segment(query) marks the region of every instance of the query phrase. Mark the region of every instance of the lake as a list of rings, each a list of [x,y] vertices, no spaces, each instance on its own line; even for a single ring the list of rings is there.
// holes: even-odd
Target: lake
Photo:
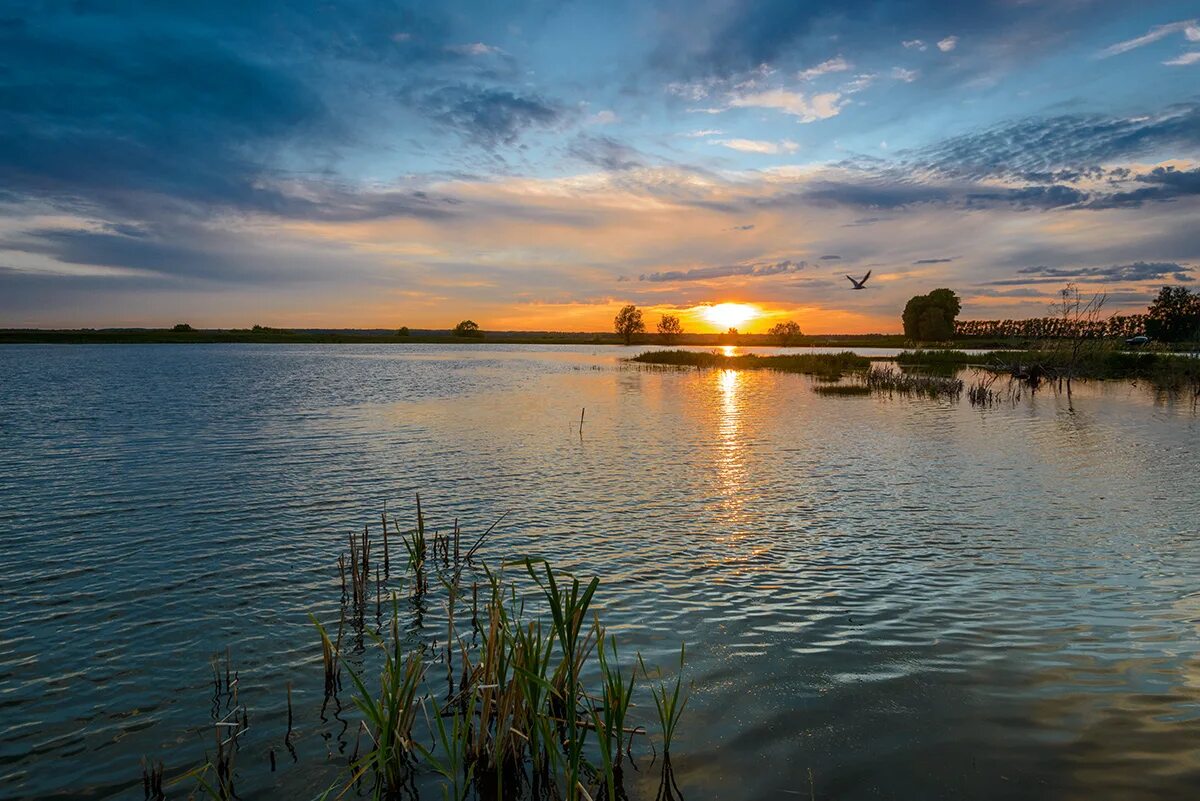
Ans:
[[[354,748],[354,712],[321,718],[322,653],[308,614],[337,618],[337,559],[348,533],[390,511],[413,509],[418,491],[430,524],[477,534],[509,512],[481,552],[488,561],[532,553],[602,581],[598,602],[626,652],[669,667],[685,640],[691,697],[673,753],[676,779],[686,798],[1144,799],[1191,796],[1200,784],[1200,421],[1195,405],[1125,382],[1083,384],[1068,400],[1050,391],[981,410],[962,401],[817,395],[808,377],[768,372],[635,369],[619,361],[638,350],[598,346],[0,346],[0,796],[7,798],[142,798],[140,757],[162,759],[173,776],[203,761],[211,732],[212,655],[229,647],[252,722],[238,759],[242,798],[309,797],[328,785]],[[653,798],[658,782],[647,750],[629,784],[631,798]],[[294,682],[295,759],[283,747],[288,681]]]

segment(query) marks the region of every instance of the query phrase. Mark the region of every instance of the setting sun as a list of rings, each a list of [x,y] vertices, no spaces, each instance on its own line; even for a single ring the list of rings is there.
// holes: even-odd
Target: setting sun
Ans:
[[[734,328],[738,327],[761,316],[761,312],[755,305],[727,302],[711,306],[705,307],[701,310],[701,314],[705,320],[721,329]]]

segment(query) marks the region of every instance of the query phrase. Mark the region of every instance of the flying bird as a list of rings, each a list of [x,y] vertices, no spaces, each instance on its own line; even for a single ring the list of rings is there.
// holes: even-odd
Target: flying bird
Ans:
[[[853,290],[863,290],[867,281],[871,275],[871,271],[869,271],[862,279],[858,280],[846,274],[847,279],[850,280],[853,285]]]

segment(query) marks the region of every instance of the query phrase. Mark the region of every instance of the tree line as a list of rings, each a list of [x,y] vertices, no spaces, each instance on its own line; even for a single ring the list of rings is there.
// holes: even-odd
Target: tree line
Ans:
[[[614,330],[622,339],[625,345],[631,345],[634,336],[646,333],[646,326],[642,310],[631,303],[620,309],[614,320]],[[798,323],[789,320],[775,324],[767,332],[778,344],[787,346],[798,343],[803,334]],[[656,327],[659,340],[667,344],[673,344],[684,332],[679,316],[668,314],[662,314]],[[731,328],[728,333],[733,336],[737,336],[738,330]]]
[[[905,335],[914,341],[941,342],[957,338],[1025,338],[1029,339],[1130,338],[1142,335],[1161,342],[1200,341],[1200,292],[1194,292],[1185,287],[1164,286],[1145,313],[1103,316],[1097,313],[1075,314],[1066,306],[1066,298],[1079,298],[1079,289],[1070,284],[1060,292],[1065,301],[1054,305],[1051,316],[1023,319],[957,321],[962,303],[951,289],[939,288],[926,295],[913,296],[901,314]],[[1098,293],[1090,300],[1099,302],[1094,312],[1104,303],[1104,293]]]
[[[905,337],[917,342],[946,342],[957,338],[964,339],[1077,339],[1130,338],[1141,335],[1163,342],[1200,341],[1200,293],[1179,286],[1164,286],[1146,313],[1102,316],[1095,312],[1104,302],[1103,292],[1091,298],[1099,302],[1090,314],[1070,314],[1064,302],[1055,306],[1051,316],[1022,319],[958,321],[962,301],[952,289],[942,288],[910,298],[901,315]],[[633,304],[626,304],[614,317],[614,331],[627,346],[647,331],[643,311]],[[778,344],[785,346],[798,344],[804,336],[800,327],[793,319],[774,324],[766,333]],[[668,344],[676,342],[685,333],[680,318],[672,314],[661,314],[656,326],[659,341]],[[473,320],[463,320],[454,327],[452,335],[463,338],[482,338],[485,334]],[[1063,298],[1080,296],[1078,288],[1069,284],[1062,292]],[[400,336],[408,336],[407,326],[398,330]],[[190,330],[190,326],[181,323],[175,330]],[[730,329],[730,335],[737,335],[736,329]]]

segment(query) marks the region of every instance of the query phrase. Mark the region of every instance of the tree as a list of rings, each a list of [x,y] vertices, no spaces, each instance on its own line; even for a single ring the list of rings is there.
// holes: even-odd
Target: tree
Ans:
[[[411,334],[407,326],[401,326],[397,332],[397,336],[402,337],[407,337]]]
[[[483,333],[476,322],[468,319],[460,322],[455,326],[452,332],[454,336],[466,338],[483,338]]]
[[[769,329],[768,334],[777,339],[778,343],[783,346],[790,346],[796,344],[798,340],[802,335],[800,327],[796,322],[789,320],[775,324]]]
[[[617,334],[622,337],[625,345],[630,345],[635,334],[645,333],[645,328],[642,313],[635,305],[630,304],[625,306],[619,311],[614,320],[614,327]]]
[[[1151,338],[1167,342],[1178,342],[1200,337],[1200,292],[1192,292],[1188,288],[1164,286],[1150,307],[1145,323],[1145,332]]]
[[[657,326],[657,330],[660,337],[664,342],[669,344],[674,342],[683,332],[682,326],[678,317],[674,315],[663,314]]]
[[[1095,335],[1107,298],[1106,292],[1095,293],[1086,302],[1077,285],[1069,282],[1059,293],[1059,300],[1050,306],[1051,313],[1061,322],[1057,329],[1062,333],[1056,341],[1065,366],[1068,402],[1071,398],[1072,383],[1077,367],[1087,350],[1094,350],[1103,341]]]
[[[953,338],[955,331],[955,319],[962,308],[960,301],[955,292],[945,288],[938,288],[926,295],[915,296],[909,300],[904,309],[902,317],[905,336],[915,341],[946,341]]]
[[[189,332],[194,330],[190,325],[186,323],[180,323],[173,326],[172,330],[176,332]]]

